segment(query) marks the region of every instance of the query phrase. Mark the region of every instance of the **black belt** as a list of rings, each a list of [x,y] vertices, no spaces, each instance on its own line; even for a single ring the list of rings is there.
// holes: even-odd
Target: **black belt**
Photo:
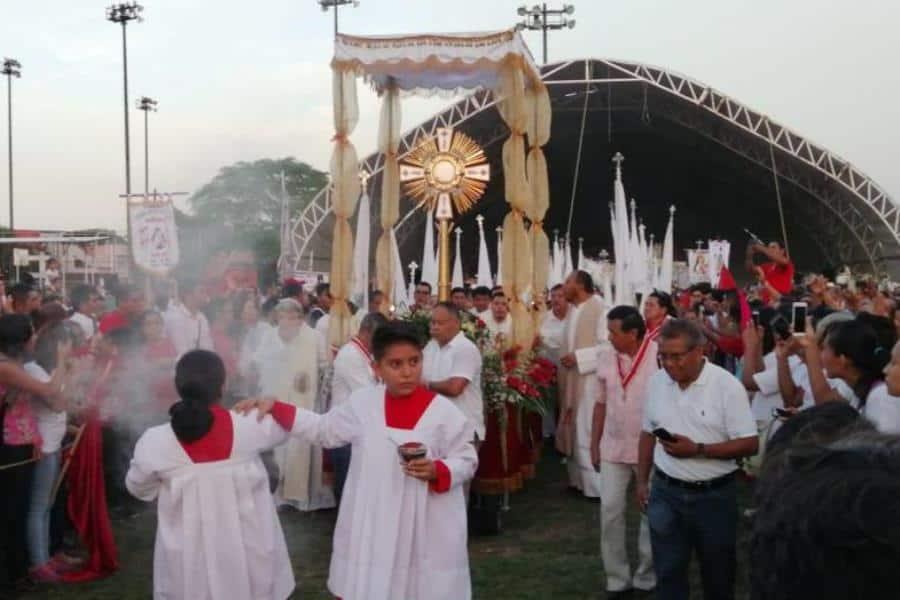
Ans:
[[[705,491],[715,489],[723,486],[729,483],[735,479],[736,470],[722,476],[713,479],[701,481],[687,481],[678,479],[670,476],[661,471],[659,468],[655,468],[654,472],[657,477],[674,486],[695,491]]]

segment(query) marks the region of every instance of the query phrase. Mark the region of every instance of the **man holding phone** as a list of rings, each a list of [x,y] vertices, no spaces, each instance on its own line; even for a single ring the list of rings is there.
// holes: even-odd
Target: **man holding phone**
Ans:
[[[639,448],[637,492],[638,502],[647,511],[657,579],[657,597],[661,600],[689,598],[688,566],[694,549],[700,559],[704,597],[708,599],[729,599],[734,597],[736,557],[737,509],[735,474],[738,468],[735,459],[756,454],[758,447],[757,431],[747,394],[740,382],[727,371],[706,361],[703,355],[704,338],[697,324],[678,318],[667,323],[660,333],[658,356],[663,369],[652,377],[648,385]],[[651,469],[653,473],[652,494],[650,490]]]

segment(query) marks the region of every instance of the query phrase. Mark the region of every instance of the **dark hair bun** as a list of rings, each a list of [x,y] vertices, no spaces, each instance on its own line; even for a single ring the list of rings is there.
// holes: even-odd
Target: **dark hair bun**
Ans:
[[[209,432],[213,423],[213,415],[208,405],[189,402],[183,400],[176,403],[170,408],[171,424],[177,438],[182,442],[189,443],[199,440]]]

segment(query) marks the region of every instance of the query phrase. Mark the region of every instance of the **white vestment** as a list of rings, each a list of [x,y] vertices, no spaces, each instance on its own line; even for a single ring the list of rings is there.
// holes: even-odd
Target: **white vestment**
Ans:
[[[260,373],[259,385],[263,396],[272,396],[297,407],[324,413],[325,405],[317,402],[319,398],[319,371],[328,367],[328,349],[326,340],[312,328],[304,324],[296,336],[285,344],[276,326],[265,333],[253,359]],[[279,500],[301,511],[308,511],[332,508],[336,505],[332,489],[323,483],[322,450],[302,441],[294,439],[275,450],[275,461],[279,468]]]
[[[573,353],[576,361],[577,380],[582,392],[576,396],[575,417],[575,427],[572,454],[567,461],[570,485],[580,489],[586,497],[600,498],[600,477],[592,465],[590,442],[594,408],[597,398],[597,382],[596,371],[601,349],[607,344],[607,334],[606,311],[600,296],[593,295],[580,305],[570,304],[565,326],[564,353]],[[576,335],[580,328],[591,328],[593,346],[576,349]],[[593,323],[582,322],[582,314],[587,303],[598,303],[598,316]]]
[[[471,441],[474,437],[473,426],[451,401],[441,396],[435,397],[412,431],[390,428],[386,426],[384,385],[357,389],[345,403],[322,415],[299,410],[291,434],[331,449],[352,443],[352,456],[335,530],[328,586],[330,592],[343,600],[470,600],[471,589],[467,547],[467,518],[463,484],[473,477],[478,462],[477,453]],[[426,444],[429,458],[442,461],[451,473],[451,489],[444,493],[431,492],[428,484],[403,473],[397,450],[398,445],[413,441]]]
[[[258,454],[285,441],[288,434],[269,417],[258,423],[256,413],[242,417],[230,412],[234,433],[230,459],[208,463],[192,463],[168,423],[149,429],[139,438],[126,480],[126,487],[136,497],[145,501],[158,500],[158,518],[154,557],[154,598],[158,600],[285,600],[296,586],[283,534],[269,487],[269,479]]]

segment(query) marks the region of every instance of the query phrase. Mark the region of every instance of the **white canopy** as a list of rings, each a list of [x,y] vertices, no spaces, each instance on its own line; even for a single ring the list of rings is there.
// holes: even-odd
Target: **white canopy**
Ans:
[[[380,94],[391,85],[396,85],[403,95],[456,94],[481,88],[494,89],[498,87],[501,66],[512,60],[523,65],[527,80],[535,83],[540,81],[539,70],[520,33],[512,29],[492,32],[371,36],[337,35],[333,67],[342,70],[352,70],[364,77]]]

